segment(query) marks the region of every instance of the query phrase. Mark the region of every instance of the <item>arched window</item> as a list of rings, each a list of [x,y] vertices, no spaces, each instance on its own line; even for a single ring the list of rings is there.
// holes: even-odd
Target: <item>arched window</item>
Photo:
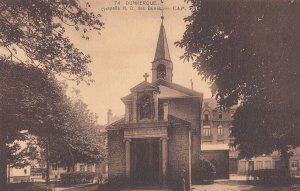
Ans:
[[[141,121],[143,119],[150,119],[151,117],[151,99],[149,95],[145,95],[141,97],[140,102],[140,104],[139,111]]]
[[[159,64],[157,68],[157,79],[165,79],[166,77],[166,69],[165,65],[161,64]]]
[[[218,119],[222,119],[222,114],[221,111],[218,115]]]
[[[207,110],[203,112],[203,123],[208,123],[210,120],[210,115],[209,110],[208,112]]]

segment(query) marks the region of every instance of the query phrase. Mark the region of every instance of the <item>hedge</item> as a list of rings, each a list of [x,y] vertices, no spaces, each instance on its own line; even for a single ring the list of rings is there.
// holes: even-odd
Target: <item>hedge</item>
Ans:
[[[254,177],[254,179],[263,184],[270,185],[285,185],[290,183],[291,179],[290,173],[289,170],[283,169],[258,169],[260,170],[255,170],[249,173],[250,176]]]
[[[65,172],[67,173],[63,173],[59,176],[61,177],[61,182],[63,186],[68,186],[81,184],[92,183],[96,176],[96,173],[94,172]]]

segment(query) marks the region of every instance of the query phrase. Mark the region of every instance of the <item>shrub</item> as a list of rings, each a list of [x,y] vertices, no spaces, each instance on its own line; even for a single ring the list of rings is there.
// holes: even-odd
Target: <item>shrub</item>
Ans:
[[[195,179],[197,183],[212,183],[215,177],[216,171],[216,169],[214,165],[208,160],[201,158],[200,158],[197,163],[196,165],[197,169],[195,176]]]
[[[61,176],[61,182],[63,186],[77,185],[80,184],[92,183],[96,176],[96,173],[94,172],[66,172],[68,173],[63,173],[59,176]]]

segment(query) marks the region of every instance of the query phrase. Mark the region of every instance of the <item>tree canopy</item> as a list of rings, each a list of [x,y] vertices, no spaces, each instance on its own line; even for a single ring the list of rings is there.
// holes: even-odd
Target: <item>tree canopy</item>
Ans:
[[[6,179],[6,168],[8,164],[25,162],[24,157],[29,157],[31,153],[24,150],[20,150],[20,144],[16,141],[28,141],[27,133],[31,133],[39,136],[43,136],[50,132],[55,132],[59,131],[59,126],[62,126],[62,121],[58,111],[57,103],[63,102],[64,94],[63,88],[53,75],[48,74],[42,70],[31,65],[26,65],[0,58],[0,66],[0,119],[0,170],[1,177],[0,182],[0,187],[5,189]]]
[[[236,138],[235,144],[240,146],[240,153],[242,157],[248,157],[277,149],[282,144],[296,144],[294,139],[297,134],[299,140],[300,94],[300,68],[299,64],[300,34],[299,24],[300,20],[300,2],[291,0],[275,1],[264,0],[260,1],[241,0],[225,1],[197,0],[190,0],[192,14],[185,19],[187,26],[182,39],[176,44],[186,50],[182,58],[193,62],[193,66],[203,78],[210,83],[212,92],[222,107],[229,107],[239,102],[240,106],[235,116],[233,134]]]
[[[53,121],[55,114],[59,108],[54,107],[55,103],[60,102],[64,96],[64,91],[62,85],[52,76],[47,74],[40,69],[29,65],[14,63],[7,60],[0,60],[1,67],[0,68],[0,86],[1,90],[0,95],[0,101],[1,105],[0,109],[1,123],[1,127],[6,130],[4,131],[8,138],[8,143],[12,143],[14,141],[19,139],[18,135],[22,136],[22,134],[17,134],[23,130],[28,130],[37,134],[47,133],[48,128],[46,124]],[[36,131],[37,127],[42,129]]]
[[[91,7],[89,3],[84,4],[78,0],[26,0],[2,0],[0,3],[0,47],[7,52],[6,54],[16,61],[30,64],[48,71],[60,74],[67,74],[68,78],[78,81],[84,80],[91,75],[88,65],[91,61],[90,56],[82,53],[70,40],[65,34],[65,26],[72,27],[79,32],[84,39],[89,39],[88,33],[91,31],[100,31],[104,24],[100,20],[100,14],[97,15],[90,11]]]
[[[17,140],[25,140],[27,136],[21,131],[25,129],[34,134],[42,137],[46,135],[51,131],[52,135],[61,131],[58,127],[63,125],[64,119],[56,114],[60,114],[63,108],[59,107],[60,103],[64,96],[61,90],[61,86],[52,75],[59,75],[77,82],[84,81],[88,83],[92,80],[88,77],[92,75],[87,65],[91,62],[90,56],[83,53],[74,45],[66,34],[66,27],[73,27],[84,39],[89,40],[89,32],[94,31],[99,33],[103,26],[99,15],[94,14],[91,10],[91,5],[78,0],[8,0],[1,0],[0,5],[0,85],[0,185],[1,190],[6,190],[6,173],[7,155],[11,156],[20,147],[14,142]],[[15,144],[8,149],[4,144]],[[19,158],[16,157],[10,161],[14,161]]]
[[[65,86],[57,81],[53,76],[33,66],[15,63],[8,60],[1,60],[0,75],[0,85],[1,89],[0,96],[0,114],[1,164],[6,168],[6,164],[13,166],[20,167],[28,165],[30,161],[27,159],[38,159],[38,150],[48,148],[50,162],[71,167],[78,162],[101,162],[105,156],[105,152],[103,148],[103,139],[97,129],[97,116],[93,113],[89,111],[87,105],[80,100],[73,101],[66,95]],[[20,146],[20,142],[28,144],[25,148]],[[30,135],[34,135],[37,141],[30,139]]]
[[[85,163],[92,163],[104,161],[103,160],[105,156],[104,151],[102,144],[102,139],[101,135],[97,129],[97,116],[93,113],[88,110],[87,105],[80,100],[72,101],[67,98],[63,104],[66,106],[64,112],[62,113],[64,116],[64,120],[60,135],[49,135],[40,139],[42,145],[45,149],[46,144],[49,144],[49,159],[50,163],[53,163],[66,166],[72,166],[78,162]],[[49,142],[47,142],[47,138],[49,138]]]

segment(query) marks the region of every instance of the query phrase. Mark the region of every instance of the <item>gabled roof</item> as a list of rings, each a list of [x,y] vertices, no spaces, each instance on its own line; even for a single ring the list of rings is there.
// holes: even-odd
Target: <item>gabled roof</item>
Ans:
[[[132,94],[130,94],[126,96],[121,98],[122,101],[131,101],[132,99]]]
[[[185,97],[189,97],[190,96],[180,91],[174,90],[176,89],[170,88],[169,87],[162,85],[157,86],[159,87],[159,98],[162,99],[177,98],[181,97],[181,98]]]
[[[124,117],[110,124],[106,127],[106,130],[118,130],[119,128],[119,126],[117,125],[124,123],[125,122],[125,118]]]
[[[207,98],[203,99],[203,107],[207,106],[206,105],[212,109],[213,110],[219,107],[219,104],[218,104],[216,99],[212,98]]]
[[[168,124],[171,125],[180,125],[182,127],[190,127],[190,122],[184,120],[176,117],[172,115],[169,115],[168,118]],[[123,119],[120,119],[111,124],[106,127],[106,130],[119,130],[125,127],[126,127],[125,120],[125,118],[121,118]],[[157,125],[159,123],[163,123],[161,122],[149,122],[152,123],[155,125]],[[143,123],[139,123],[137,127],[139,127],[139,128],[143,126]],[[131,124],[131,129],[132,127],[133,124]]]
[[[191,123],[190,125],[190,122],[184,120],[176,117],[172,115],[168,115],[168,120],[170,125],[174,124],[178,124],[188,126],[190,127]]]
[[[188,95],[189,96],[194,96],[201,97],[203,94],[194,90],[190,89],[180,85],[170,82],[166,81],[162,79],[157,80],[156,82],[152,83],[155,87],[156,86],[162,85],[167,87],[181,92]]]
[[[172,61],[171,60],[168,46],[167,41],[165,30],[163,23],[162,21],[161,25],[158,40],[155,55],[154,59],[153,63],[154,62],[161,59]]]
[[[134,87],[129,90],[132,91],[137,91],[152,90],[158,90],[157,86],[154,86],[150,83],[146,81],[144,81]]]
[[[163,86],[168,87],[166,88],[161,88],[163,90],[168,88],[172,90],[174,90],[176,91],[173,91],[173,95],[169,97],[163,97],[160,99],[173,98],[180,98],[197,97],[201,97],[204,95],[201,93],[193,90],[174,83],[166,81],[162,79],[160,79],[153,83],[150,83],[146,81],[144,81],[141,83],[130,89],[132,92],[137,91],[143,91],[147,90],[160,91],[160,88],[158,87]],[[121,98],[122,101],[131,101],[132,99],[132,94],[130,94],[126,96]]]

